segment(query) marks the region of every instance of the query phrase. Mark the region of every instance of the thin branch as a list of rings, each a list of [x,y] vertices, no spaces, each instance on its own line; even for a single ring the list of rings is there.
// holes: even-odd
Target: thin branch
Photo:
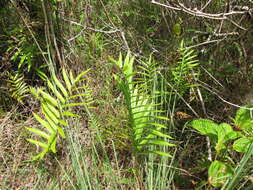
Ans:
[[[212,43],[218,42],[222,41],[226,39],[226,35],[224,38],[220,39],[207,41],[194,45],[186,47],[185,48],[187,49],[194,48],[205,45]]]
[[[222,101],[225,103],[226,103],[237,108],[244,108],[248,110],[253,110],[253,108],[246,108],[237,104],[235,104],[226,100],[217,93],[212,90],[208,87],[202,85],[201,87],[202,87],[215,95]]]
[[[170,9],[177,10],[177,11],[182,10],[182,9],[178,7],[174,7],[170,5],[165,4],[157,2],[154,0],[152,0],[151,3],[165,7]]]
[[[210,4],[212,0],[210,0],[201,8],[201,12],[202,11]]]
[[[77,22],[73,21],[63,18],[62,18],[63,20],[69,22],[70,24],[74,24],[75,25],[80,26],[85,30],[90,30],[96,32],[104,33],[105,34],[109,34],[119,32],[121,31],[118,29],[108,31],[97,29],[96,29],[89,27],[84,26],[84,25]]]
[[[203,8],[199,10],[197,9],[193,9],[187,8],[184,4],[180,3],[179,2],[177,6],[172,6],[168,4],[161,3],[154,0],[152,0],[151,3],[168,8],[173,10],[182,11],[188,14],[199,17],[211,19],[218,20],[227,20],[239,28],[243,30],[247,30],[246,29],[238,24],[234,21],[229,18],[228,16],[242,14],[247,14],[252,11],[250,8],[250,10],[230,11],[231,12],[217,13],[215,14],[202,12]],[[210,0],[209,3],[204,6],[204,8],[211,2]]]
[[[69,39],[68,38],[68,42],[72,41],[77,38],[82,34],[85,29],[82,29],[78,34],[74,36]]]

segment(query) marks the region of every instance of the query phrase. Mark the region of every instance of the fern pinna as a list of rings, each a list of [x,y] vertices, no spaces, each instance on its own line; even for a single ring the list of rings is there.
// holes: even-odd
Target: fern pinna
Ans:
[[[43,116],[43,118],[38,115],[39,114],[33,113],[35,118],[41,125],[45,129],[26,127],[26,129],[33,133],[34,133],[41,137],[41,140],[27,139],[29,142],[34,144],[42,148],[42,151],[37,155],[33,157],[33,161],[34,160],[42,159],[48,152],[56,153],[56,147],[57,139],[60,135],[61,138],[66,138],[66,136],[63,127],[65,127],[69,124],[67,124],[66,116],[75,117],[79,117],[81,116],[70,111],[71,107],[86,105],[91,104],[91,97],[90,92],[87,87],[87,85],[78,85],[80,81],[86,80],[84,77],[87,71],[81,72],[78,76],[74,78],[72,72],[67,73],[64,68],[62,71],[63,80],[63,84],[54,74],[51,80],[46,78],[48,92],[42,88],[32,88],[31,91],[34,95],[41,103],[41,109]],[[85,100],[82,102],[75,102],[76,97]],[[78,92],[82,90],[82,93]]]
[[[12,98],[16,99],[19,103],[24,104],[23,99],[29,95],[29,88],[27,84],[26,84],[24,80],[24,76],[22,74],[18,73],[14,74],[16,75],[10,75],[9,79],[7,80],[11,85],[9,89]]]
[[[157,109],[158,105],[153,102],[153,98],[157,95],[151,95],[145,92],[145,90],[141,89],[140,86],[145,86],[134,80],[134,75],[136,74],[133,70],[134,57],[132,57],[129,52],[123,62],[121,53],[118,60],[112,60],[115,65],[122,70],[123,76],[118,75],[114,75],[114,79],[115,78],[124,96],[126,106],[128,110],[129,125],[131,133],[132,150],[135,155],[139,154],[143,154],[154,153],[160,155],[167,156],[171,156],[170,154],[156,149],[151,149],[150,146],[173,146],[175,145],[170,143],[166,140],[163,138],[172,138],[168,135],[163,133],[162,129],[166,128],[166,126],[158,122],[158,120],[167,120],[167,118],[159,115],[162,111]]]

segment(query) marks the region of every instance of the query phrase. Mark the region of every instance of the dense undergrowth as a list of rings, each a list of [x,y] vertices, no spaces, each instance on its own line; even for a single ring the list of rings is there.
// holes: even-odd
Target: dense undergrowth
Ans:
[[[2,0],[0,4],[0,74],[1,78],[0,99],[0,189],[144,189],[174,190],[181,189],[252,189],[252,139],[252,83],[252,17],[253,1],[235,1],[180,1],[112,0],[56,0],[40,1],[30,0],[18,1],[12,0],[8,1]]]

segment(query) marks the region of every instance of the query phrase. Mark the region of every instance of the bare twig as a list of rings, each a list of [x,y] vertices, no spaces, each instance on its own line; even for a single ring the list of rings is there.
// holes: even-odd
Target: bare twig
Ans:
[[[195,48],[200,46],[205,45],[212,43],[219,42],[226,39],[226,35],[224,38],[220,39],[207,41],[194,45],[186,47],[185,46],[186,49]]]
[[[224,87],[212,74],[202,66],[199,66],[214,80],[218,85],[219,85],[224,88]]]
[[[202,11],[210,4],[212,0],[210,0],[201,8],[201,12]]]
[[[125,33],[122,31],[120,31],[121,36],[125,45],[128,51],[129,49],[130,51],[130,49],[125,37]]]
[[[154,0],[152,0],[151,3],[161,6],[171,9],[179,11],[179,10],[183,10],[182,9],[178,7],[174,7],[170,5],[165,4],[157,2]]]
[[[63,18],[62,18],[63,20],[69,22],[71,24],[78,25],[76,26],[80,26],[84,29],[82,30],[90,30],[96,32],[98,32],[106,34],[110,34],[118,32],[120,32],[120,30],[118,29],[108,31],[97,29],[92,28],[90,27],[84,26],[84,25],[74,21]]]
[[[183,4],[179,2],[178,3],[178,4],[173,6],[168,4],[161,3],[154,0],[152,0],[151,3],[168,8],[173,10],[182,11],[188,14],[199,17],[211,19],[218,20],[227,20],[239,28],[243,30],[247,30],[245,28],[241,26],[231,19],[230,20],[229,16],[241,14],[247,14],[252,12],[252,10],[251,9],[243,10],[236,11],[232,10],[228,12],[219,13],[213,14],[215,13],[207,13],[203,12],[204,8],[206,8],[207,5],[211,3],[211,0],[207,2],[207,3],[202,9],[198,10],[197,8],[193,9],[188,8]]]
[[[77,38],[82,34],[85,29],[82,29],[78,34],[74,36],[69,39],[68,38],[68,42],[72,41]]]
[[[208,87],[202,85],[202,87],[218,97],[219,99],[225,103],[226,103],[237,108],[244,108],[248,110],[253,110],[253,108],[246,108],[237,104],[235,104],[226,100],[217,93],[212,90]]]

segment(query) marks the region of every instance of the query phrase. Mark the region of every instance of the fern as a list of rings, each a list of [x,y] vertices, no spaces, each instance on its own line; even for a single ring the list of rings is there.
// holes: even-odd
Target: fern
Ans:
[[[81,116],[70,111],[70,108],[77,106],[85,106],[89,105],[92,101],[90,92],[88,89],[87,85],[78,85],[79,82],[85,80],[84,76],[88,71],[81,72],[78,76],[74,78],[72,72],[67,73],[65,69],[62,69],[63,83],[53,74],[52,80],[46,79],[48,92],[42,88],[32,88],[31,91],[38,100],[40,101],[43,118],[38,115],[39,114],[33,113],[35,118],[40,124],[44,129],[26,127],[27,130],[38,135],[42,140],[26,139],[31,143],[36,145],[42,148],[42,151],[37,155],[33,157],[33,161],[34,160],[42,159],[48,152],[56,153],[56,146],[58,137],[66,138],[64,128],[68,125],[66,117],[81,117]],[[84,99],[84,102],[74,102],[78,98]],[[78,92],[81,90],[85,92],[82,93]]]
[[[174,85],[178,90],[181,95],[185,93],[185,91],[191,87],[192,85],[192,78],[193,80],[196,76],[197,78],[198,73],[194,73],[193,70],[197,65],[198,67],[198,61],[196,58],[197,56],[194,51],[190,49],[186,49],[184,46],[184,42],[182,41],[180,45],[179,51],[180,55],[179,60],[177,63],[177,65],[172,68],[172,77]]]
[[[148,60],[149,61],[142,61],[140,65],[138,65],[138,68],[142,71],[138,74],[140,75],[138,79],[137,77],[138,83],[140,83],[140,89],[141,89],[148,93],[152,93],[152,92],[155,87],[157,80],[158,67],[158,63],[154,61],[151,55],[150,56]]]
[[[10,89],[11,97],[12,97],[18,101],[19,103],[24,104],[23,99],[29,95],[29,88],[27,84],[26,84],[24,80],[24,76],[18,73],[13,76],[14,75],[10,75],[9,80],[6,81],[11,84]]]
[[[114,75],[115,78],[120,88],[124,95],[125,103],[127,107],[128,111],[129,124],[131,133],[132,148],[133,154],[142,154],[153,153],[165,156],[172,156],[168,153],[157,150],[148,150],[148,146],[149,147],[153,145],[164,146],[174,146],[174,145],[163,139],[172,137],[163,133],[162,129],[166,128],[166,126],[158,122],[158,120],[167,120],[167,118],[162,116],[158,116],[157,113],[161,113],[163,111],[157,109],[157,105],[152,100],[154,95],[150,95],[142,90],[139,86],[141,82],[134,81],[133,77],[134,77],[136,73],[133,70],[134,57],[133,57],[128,53],[123,63],[122,55],[119,56],[119,60],[111,60],[123,71],[123,78],[118,75]]]

